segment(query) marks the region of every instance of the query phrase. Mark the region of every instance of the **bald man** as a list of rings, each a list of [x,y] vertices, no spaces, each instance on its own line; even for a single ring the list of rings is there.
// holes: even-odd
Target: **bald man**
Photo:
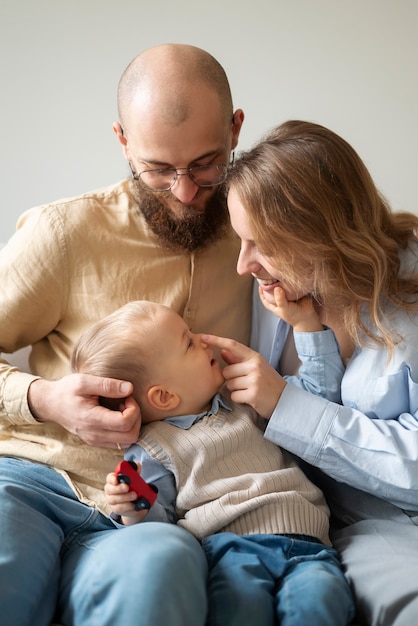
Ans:
[[[8,353],[31,344],[31,374],[21,372],[4,361],[0,365],[0,505],[2,618],[5,624],[48,625],[54,618],[67,625],[140,624],[144,626],[198,626],[206,621],[206,561],[197,541],[180,527],[158,523],[151,510],[146,523],[116,533],[102,492],[106,476],[123,456],[123,449],[137,440],[141,421],[139,408],[132,397],[132,383],[70,373],[69,359],[73,345],[84,329],[128,301],[146,299],[166,304],[182,315],[193,332],[208,332],[248,342],[250,329],[251,279],[238,277],[235,268],[240,243],[230,229],[222,187],[244,119],[242,109],[234,111],[227,76],[217,61],[206,52],[193,46],[166,44],[145,51],[131,62],[120,79],[118,94],[119,120],[112,125],[130,168],[131,177],[103,189],[32,209],[22,215],[16,233],[0,254],[0,351]],[[119,399],[115,412],[103,407],[102,397]]]

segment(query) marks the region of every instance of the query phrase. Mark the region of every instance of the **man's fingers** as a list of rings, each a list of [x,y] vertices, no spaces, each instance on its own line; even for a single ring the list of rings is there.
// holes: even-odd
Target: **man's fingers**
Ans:
[[[133,442],[137,441],[141,424],[141,417],[140,410],[135,400],[131,396],[126,399],[123,411],[112,410],[99,405],[97,405],[90,409],[82,422],[82,429],[79,434],[89,445],[93,445],[101,447],[124,449],[130,446]]]
[[[101,396],[107,398],[123,398],[132,394],[133,390],[133,386],[130,382],[109,378],[103,378],[87,374],[80,374],[79,379],[85,395],[90,394],[88,395]]]

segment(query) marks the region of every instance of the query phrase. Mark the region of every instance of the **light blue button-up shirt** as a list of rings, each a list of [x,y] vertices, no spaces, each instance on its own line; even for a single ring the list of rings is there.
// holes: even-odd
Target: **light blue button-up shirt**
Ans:
[[[385,500],[401,508],[418,512],[418,313],[410,313],[387,306],[387,313],[394,330],[394,338],[401,337],[390,360],[387,350],[374,345],[356,349],[341,379],[341,403],[333,402],[308,392],[292,383],[287,385],[267,426],[266,437],[337,480]],[[285,324],[267,311],[261,311],[262,304],[258,302],[254,318],[260,324],[253,334],[253,347],[257,348],[257,342],[268,361],[276,368],[288,330]],[[406,271],[418,272],[418,246],[414,243],[408,251],[401,253],[401,268]],[[344,488],[339,497],[344,498]]]

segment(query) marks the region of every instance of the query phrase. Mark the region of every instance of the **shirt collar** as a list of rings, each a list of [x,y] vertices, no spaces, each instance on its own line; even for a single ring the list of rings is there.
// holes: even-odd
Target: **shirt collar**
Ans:
[[[210,409],[198,414],[194,414],[170,417],[165,419],[164,421],[181,428],[186,429],[190,428],[193,424],[205,417],[217,414],[220,408],[223,408],[230,411],[231,409],[227,403],[226,399],[219,393],[218,393],[213,397]]]

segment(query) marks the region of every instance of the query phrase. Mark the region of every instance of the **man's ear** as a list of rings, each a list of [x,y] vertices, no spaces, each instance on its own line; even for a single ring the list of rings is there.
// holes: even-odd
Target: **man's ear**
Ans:
[[[232,124],[232,139],[231,150],[234,150],[238,144],[238,140],[242,125],[244,121],[244,113],[242,109],[238,109],[233,113]]]
[[[120,123],[118,122],[114,122],[112,126],[113,130],[116,135],[119,142],[122,146],[124,155],[126,159],[129,163],[130,159],[131,161],[128,148],[128,142],[123,129]]]
[[[127,140],[124,134],[123,128],[119,122],[115,122],[112,124],[112,128],[117,137],[119,142],[123,145],[127,145]]]
[[[154,385],[146,392],[147,399],[150,405],[155,409],[168,412],[177,408],[180,403],[180,397],[175,393],[171,392],[162,386],[160,385]]]

